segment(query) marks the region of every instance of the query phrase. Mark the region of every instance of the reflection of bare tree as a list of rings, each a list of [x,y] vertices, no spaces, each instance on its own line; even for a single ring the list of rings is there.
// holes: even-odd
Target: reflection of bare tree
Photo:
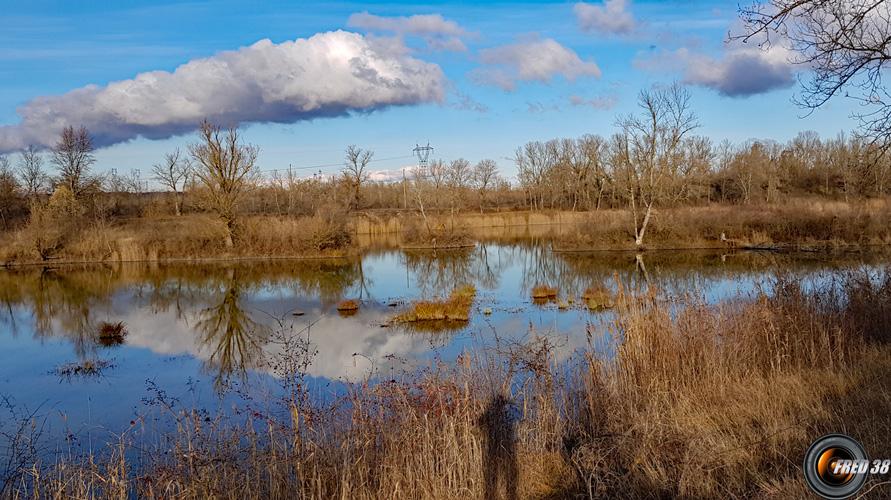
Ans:
[[[472,260],[473,252],[470,248],[444,251],[433,251],[405,252],[403,256],[406,268],[412,275],[420,292],[425,296],[447,296],[457,285],[477,283],[476,277],[473,272]]]
[[[498,246],[493,256],[488,244],[480,244],[475,247],[443,251],[404,252],[403,256],[406,268],[413,277],[418,288],[424,296],[446,296],[457,286],[464,284],[472,284],[485,288],[496,288],[504,271],[511,263],[510,255],[505,255]]]
[[[230,277],[217,304],[200,311],[196,329],[201,335],[201,343],[211,350],[208,365],[216,371],[215,384],[218,388],[223,387],[233,373],[246,378],[247,369],[258,365],[262,357],[262,349],[268,329],[252,319],[248,311],[242,304],[242,286],[234,270],[231,270]]]
[[[510,259],[505,259],[497,247],[494,255],[490,255],[490,249],[488,244],[480,244],[474,249],[473,266],[473,273],[481,287],[486,288],[493,288],[497,287],[501,276],[510,263]]]

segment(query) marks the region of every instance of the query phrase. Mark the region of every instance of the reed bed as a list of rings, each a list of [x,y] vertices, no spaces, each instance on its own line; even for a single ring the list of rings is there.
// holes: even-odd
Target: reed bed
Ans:
[[[130,449],[126,438],[96,455],[19,468],[6,484],[3,495],[14,498],[360,498],[550,498],[573,497],[646,498],[796,498],[808,495],[798,466],[809,443],[828,431],[843,431],[860,440],[872,456],[891,456],[891,398],[889,326],[891,322],[891,275],[851,274],[824,286],[805,291],[794,279],[778,278],[771,289],[711,306],[689,296],[675,299],[655,291],[642,292],[618,287],[610,333],[614,344],[611,356],[590,346],[570,361],[558,360],[557,349],[545,336],[463,355],[454,363],[436,365],[404,376],[354,384],[348,396],[328,405],[315,404],[299,389],[278,403],[282,412],[259,413],[242,425],[232,425],[223,415],[212,419],[197,410],[164,407],[179,426],[168,445],[152,449]]]

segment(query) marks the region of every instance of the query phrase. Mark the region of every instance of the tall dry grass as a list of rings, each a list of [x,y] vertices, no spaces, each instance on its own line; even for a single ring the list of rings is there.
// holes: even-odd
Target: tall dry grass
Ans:
[[[169,445],[153,449],[129,449],[127,440],[111,445],[105,454],[24,468],[5,494],[11,497],[122,498],[128,495],[149,498],[546,498],[575,497],[662,498],[795,498],[807,496],[799,466],[809,442],[829,431],[843,431],[859,439],[873,456],[891,456],[891,399],[889,325],[891,321],[891,274],[852,274],[808,291],[791,278],[779,278],[771,289],[711,306],[693,297],[673,298],[655,291],[618,290],[611,329],[613,356],[591,347],[579,352],[574,363],[557,362],[554,345],[544,336],[522,343],[499,343],[490,350],[463,354],[455,364],[438,364],[406,377],[354,384],[348,396],[329,404],[313,403],[304,390],[299,358],[283,365],[299,367],[282,375],[291,394],[279,402],[279,410],[256,414],[238,426],[221,416],[212,419],[200,411],[161,404],[178,426]]]

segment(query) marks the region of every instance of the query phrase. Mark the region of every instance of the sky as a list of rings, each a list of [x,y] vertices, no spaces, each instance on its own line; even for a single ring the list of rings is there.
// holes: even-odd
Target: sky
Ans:
[[[354,144],[375,151],[373,168],[381,178],[413,163],[412,148],[430,142],[434,159],[495,159],[506,177],[514,176],[513,151],[527,141],[614,133],[616,117],[634,111],[640,90],[677,81],[689,87],[701,126],[696,132],[714,140],[791,139],[800,131],[813,130],[826,137],[854,129],[855,103],[839,98],[809,115],[792,103],[799,82],[807,73],[780,44],[769,50],[727,39],[739,30],[737,1],[614,0],[586,2],[389,2],[203,1],[186,2],[121,0],[116,2],[0,1],[0,153],[13,154],[28,145],[50,146],[65,125],[87,126],[97,146],[95,171],[139,172],[144,178],[166,153],[194,142],[196,126],[205,118],[224,125],[240,125],[244,139],[260,147],[259,168],[267,172],[293,167],[301,174],[337,172],[347,145]]]

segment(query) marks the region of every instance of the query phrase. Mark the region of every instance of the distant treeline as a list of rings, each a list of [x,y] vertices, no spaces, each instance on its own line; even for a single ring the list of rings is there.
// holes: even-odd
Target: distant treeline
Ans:
[[[340,226],[347,211],[408,209],[423,217],[428,239],[436,237],[427,217],[429,211],[491,210],[592,210],[626,207],[633,216],[628,222],[635,244],[641,247],[655,209],[712,204],[775,204],[791,198],[818,197],[846,200],[884,196],[888,188],[891,160],[868,141],[842,134],[827,140],[812,132],[803,132],[787,143],[753,140],[737,145],[726,140],[716,145],[709,138],[692,134],[700,127],[687,90],[678,84],[643,90],[638,97],[639,113],[617,117],[615,134],[530,142],[516,149],[514,157],[518,180],[509,183],[491,158],[473,163],[462,158],[447,163],[437,159],[388,182],[372,180],[369,165],[375,153],[352,145],[346,148],[343,168],[337,174],[302,177],[292,171],[264,173],[258,169],[259,147],[244,142],[236,128],[225,129],[206,122],[200,128],[199,139],[184,151],[173,151],[151,167],[151,177],[167,191],[149,190],[139,175],[95,174],[92,138],[85,128],[67,127],[48,153],[31,147],[11,157],[0,156],[0,227],[7,229],[30,228],[29,244],[41,256],[55,245],[40,239],[54,226],[69,231],[72,227],[124,218],[180,215],[184,212],[212,213],[225,227],[226,247],[238,242],[241,215],[321,216]]]

